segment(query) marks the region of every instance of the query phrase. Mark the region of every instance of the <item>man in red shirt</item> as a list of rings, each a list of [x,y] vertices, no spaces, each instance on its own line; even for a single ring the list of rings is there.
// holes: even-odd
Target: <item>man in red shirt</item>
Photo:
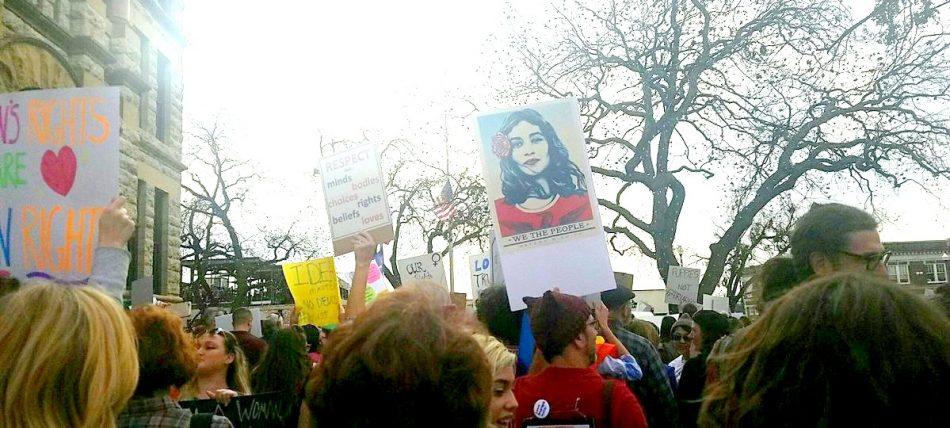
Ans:
[[[250,333],[253,316],[252,312],[246,308],[237,308],[232,315],[233,330],[232,332],[238,340],[239,344],[248,360],[249,369],[253,369],[257,364],[267,347],[267,343],[263,340],[255,336]]]
[[[647,426],[645,415],[639,402],[623,381],[603,379],[592,366],[596,360],[596,348],[597,324],[590,309],[582,299],[574,296],[548,291],[540,299],[527,299],[531,318],[531,326],[537,345],[549,366],[539,373],[517,379],[514,390],[519,406],[515,420],[515,427],[569,424],[573,426],[588,426],[622,428]]]

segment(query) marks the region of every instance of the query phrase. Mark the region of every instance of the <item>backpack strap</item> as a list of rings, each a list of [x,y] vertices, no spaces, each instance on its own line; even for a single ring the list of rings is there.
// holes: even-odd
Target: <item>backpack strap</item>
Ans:
[[[196,413],[191,416],[189,426],[192,428],[210,428],[212,423],[213,414],[209,413]]]
[[[602,394],[603,410],[603,414],[604,420],[607,426],[610,426],[611,417],[612,401],[613,390],[614,390],[616,380],[610,379],[605,379],[605,383],[603,385]]]

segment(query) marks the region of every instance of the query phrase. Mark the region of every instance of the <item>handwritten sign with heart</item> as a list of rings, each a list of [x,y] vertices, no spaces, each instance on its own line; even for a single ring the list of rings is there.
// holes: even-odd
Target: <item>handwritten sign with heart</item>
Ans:
[[[8,138],[0,138],[0,272],[23,280],[32,277],[41,277],[72,281],[89,277],[96,240],[96,228],[102,208],[118,193],[120,130],[119,88],[78,88],[74,89],[29,91],[0,95],[0,132]]]

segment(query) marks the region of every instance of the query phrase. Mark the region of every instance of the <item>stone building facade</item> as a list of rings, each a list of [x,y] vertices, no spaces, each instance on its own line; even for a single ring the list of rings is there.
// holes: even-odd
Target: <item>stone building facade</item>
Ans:
[[[138,225],[131,247],[133,253],[130,280],[153,276],[153,289],[162,300],[179,301],[180,267],[179,261],[181,172],[186,168],[182,163],[182,54],[184,42],[181,26],[182,0],[0,0],[2,19],[0,23],[0,92],[13,92],[22,90],[79,87],[116,86],[121,87],[121,118],[120,192],[128,201],[127,207]]]

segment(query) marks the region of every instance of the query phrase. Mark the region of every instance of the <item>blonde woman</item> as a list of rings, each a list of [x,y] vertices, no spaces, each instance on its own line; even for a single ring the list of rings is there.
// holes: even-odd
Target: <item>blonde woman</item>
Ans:
[[[197,337],[197,348],[198,364],[196,374],[181,390],[181,400],[214,398],[225,404],[234,396],[250,394],[249,369],[244,355],[235,336],[232,333],[216,328]]]
[[[505,428],[511,426],[518,406],[512,387],[515,380],[515,368],[516,356],[505,347],[500,341],[493,337],[481,334],[474,334],[474,338],[484,351],[488,360],[493,373],[492,394],[489,409],[489,428]]]
[[[47,281],[34,281],[0,300],[0,417],[0,427],[115,427],[116,418],[134,392],[139,376],[139,369],[134,330],[129,319],[115,300],[93,287],[55,284]]]

